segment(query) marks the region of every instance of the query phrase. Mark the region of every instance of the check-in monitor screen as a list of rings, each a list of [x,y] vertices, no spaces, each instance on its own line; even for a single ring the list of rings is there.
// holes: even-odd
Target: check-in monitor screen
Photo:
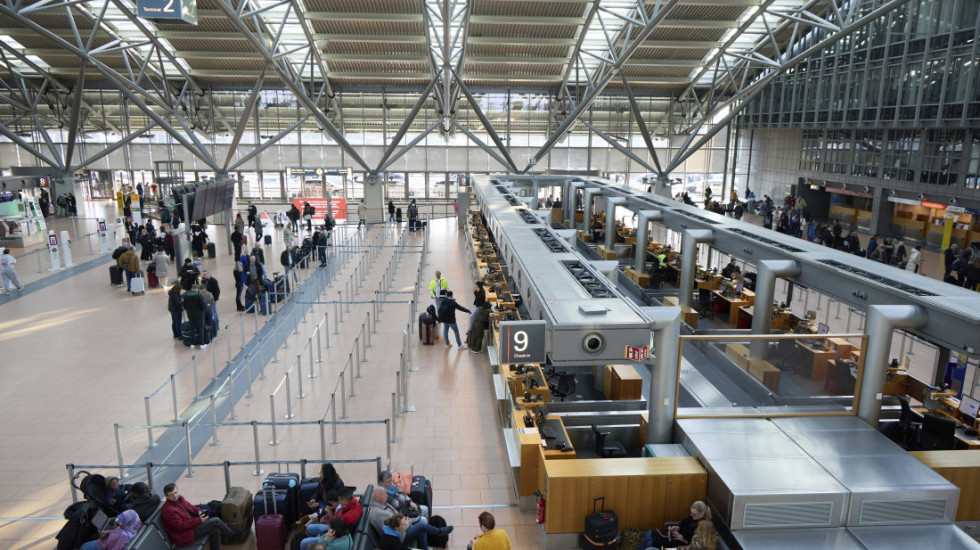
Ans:
[[[976,418],[978,414],[978,409],[980,409],[980,401],[977,400],[969,396],[964,395],[961,399],[959,407],[959,412],[971,418]]]

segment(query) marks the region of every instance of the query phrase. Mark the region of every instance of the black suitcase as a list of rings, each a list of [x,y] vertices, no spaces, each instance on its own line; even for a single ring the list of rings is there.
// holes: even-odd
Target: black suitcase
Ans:
[[[583,537],[583,546],[586,550],[601,549],[616,549],[618,530],[618,517],[614,511],[606,511],[604,508],[604,496],[594,499],[593,514],[589,515],[585,518],[585,527]],[[602,511],[596,512],[597,504],[601,500],[603,504]]]
[[[287,525],[291,525],[299,518],[291,504],[291,498],[287,489],[275,489],[274,494],[268,490],[262,490],[259,495],[256,495],[253,501],[253,516],[256,518],[266,515],[272,515],[277,514],[283,516]],[[265,499],[269,499],[269,507],[266,509]]]
[[[214,242],[207,242],[208,257],[212,259],[216,258],[216,247]]]
[[[115,285],[121,285],[123,282],[123,270],[116,265],[114,265],[109,267],[110,275],[110,284]]]
[[[319,478],[305,478],[300,484],[298,494],[299,508],[308,512],[314,510],[308,506],[309,501],[312,500],[320,501],[322,496],[319,490],[320,482]]]
[[[424,476],[418,475],[413,477],[412,484],[410,490],[409,497],[418,505],[427,507],[431,514],[432,504],[432,490],[431,483]]]
[[[286,510],[280,507],[280,513],[286,518],[286,522],[290,524],[299,518],[298,494],[300,483],[300,478],[298,473],[272,473],[267,475],[263,485],[274,485],[277,490],[283,490],[287,492],[288,501]]]
[[[265,245],[271,245],[272,243],[272,238],[271,234],[268,234],[264,236],[264,241]]]
[[[401,208],[397,208],[395,212],[395,218],[397,223],[402,223],[403,219],[402,216],[402,212]]]
[[[198,338],[196,332],[192,330],[192,326],[190,322],[185,321],[181,325],[181,331],[182,341],[185,346],[189,347],[198,344]]]

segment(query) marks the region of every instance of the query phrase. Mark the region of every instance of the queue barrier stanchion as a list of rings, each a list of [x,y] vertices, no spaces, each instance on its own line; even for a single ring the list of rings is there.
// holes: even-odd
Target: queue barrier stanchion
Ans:
[[[360,335],[354,339],[354,364],[359,366],[361,359],[361,354]],[[356,377],[360,378],[360,373],[358,373]]]
[[[187,478],[193,478],[196,474],[193,469],[192,458],[192,450],[190,436],[190,430],[188,422],[184,421],[182,425],[184,432],[184,439],[187,463],[187,471],[184,477]]]
[[[276,428],[275,398],[275,394],[270,394],[270,413],[272,433],[272,439],[269,443],[270,446],[276,446],[280,444],[280,441],[277,439]]]
[[[396,399],[400,397],[401,387],[401,373],[398,371],[396,371]],[[399,417],[403,416],[403,405],[399,405],[401,406],[396,407],[395,416]]]
[[[350,371],[350,390],[349,397],[356,397],[355,384],[355,367],[354,363],[352,359],[352,355],[349,354],[348,363]]]
[[[344,419],[348,418],[346,410],[346,399],[345,382],[345,378],[342,371],[340,379],[341,399],[341,413],[340,418]]]
[[[200,395],[198,380],[197,357],[195,354],[192,358],[192,368],[194,381],[195,397]]]
[[[227,375],[228,393],[230,410],[228,419],[233,421],[237,419],[237,415],[235,411],[235,402],[234,381],[234,377],[233,375],[235,371],[230,371]]]
[[[170,376],[170,382],[172,393],[172,400],[174,416],[171,420],[172,423],[176,423],[179,422],[179,416],[177,394],[175,378],[177,373],[172,373]]]
[[[302,356],[302,353],[297,355],[297,359],[295,365],[297,373],[297,377],[298,393],[296,397],[298,399],[302,399],[306,397],[303,388],[303,383],[302,364],[301,360]]]
[[[245,396],[246,398],[250,398],[254,397],[252,390],[252,382],[251,359],[251,355],[246,355],[244,363],[245,363],[246,373],[246,384],[247,390]]]
[[[147,429],[148,443],[146,448],[152,448],[156,446],[156,444],[153,439],[152,428],[148,426],[152,425],[151,415],[150,398],[149,396],[145,396],[145,405],[146,419],[148,428]]]
[[[119,474],[119,478],[122,479],[126,478],[129,475],[125,472],[124,465],[124,461],[122,451],[121,441],[119,431],[119,425],[117,422],[114,426],[114,432],[116,447],[118,463]]]
[[[308,378],[312,379],[316,378],[316,374],[314,370],[314,364],[313,341],[312,337],[310,337],[308,342],[309,346],[309,372]]]
[[[253,476],[260,476],[264,473],[261,467],[260,452],[258,429],[258,424],[256,420],[252,420],[250,423],[252,427],[254,448],[255,466],[255,470],[251,471]]]
[[[286,400],[287,412],[284,418],[289,419],[293,418],[294,416],[291,405],[291,394],[290,373],[292,369],[291,368],[285,372],[284,380],[285,382],[285,392]]]
[[[217,428],[218,430],[215,402],[215,395],[212,393],[209,397],[209,404],[211,421],[212,435],[212,440],[209,444],[209,446],[216,446],[221,444],[220,440],[218,439],[218,435]]]
[[[332,433],[332,438],[330,442],[331,444],[335,444],[339,443],[337,432],[337,411],[335,397],[335,393],[331,393],[330,402],[330,406],[332,418],[332,425],[331,429]]]
[[[325,427],[325,422],[321,417],[318,421],[320,437],[321,455],[321,460],[326,461],[326,450]]]
[[[398,442],[397,435],[396,422],[396,418],[399,416],[397,412],[397,395],[394,391],[391,394],[392,407],[392,411],[391,436],[390,442],[396,443]]]
[[[390,419],[386,419],[385,422],[387,435],[386,440],[387,464],[387,468],[390,469],[391,465],[391,426]]]
[[[371,343],[371,333],[370,329],[371,325],[371,312],[366,312],[366,322],[365,326],[366,328],[364,332],[366,337],[365,343],[364,356],[364,360],[367,361],[366,354],[367,356],[366,348],[373,347]]]

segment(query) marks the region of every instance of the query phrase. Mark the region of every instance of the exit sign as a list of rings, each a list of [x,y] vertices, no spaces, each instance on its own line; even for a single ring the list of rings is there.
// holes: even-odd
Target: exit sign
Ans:
[[[646,345],[641,347],[629,346],[625,346],[625,359],[638,362],[648,359],[650,356],[650,345]]]

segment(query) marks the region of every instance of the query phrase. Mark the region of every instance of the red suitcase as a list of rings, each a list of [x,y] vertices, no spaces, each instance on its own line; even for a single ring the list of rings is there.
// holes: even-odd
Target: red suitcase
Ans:
[[[287,532],[283,515],[277,513],[275,499],[273,497],[273,514],[267,514],[259,516],[255,521],[256,539],[256,546],[257,550],[283,550],[287,536]],[[274,485],[268,484],[262,488],[262,493],[266,503],[266,510],[268,507],[268,497],[267,490],[274,491]]]
[[[147,271],[147,280],[149,288],[156,288],[160,286],[159,278],[157,277],[155,272]]]

